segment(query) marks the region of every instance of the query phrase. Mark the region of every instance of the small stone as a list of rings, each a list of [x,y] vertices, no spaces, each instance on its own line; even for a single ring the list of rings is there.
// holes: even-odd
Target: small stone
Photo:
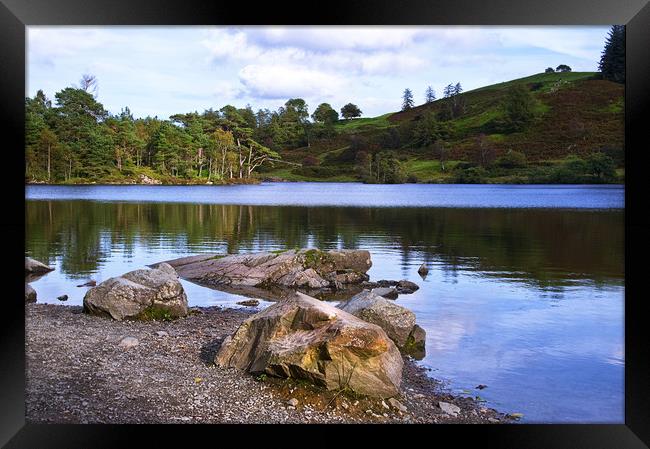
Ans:
[[[139,340],[137,338],[133,337],[125,337],[119,342],[119,347],[126,349],[128,349],[136,346],[139,344]]]
[[[350,409],[349,408],[349,405],[345,402],[344,402],[340,405],[346,410]]]
[[[488,417],[488,421],[492,423],[497,423],[500,421],[498,420],[490,417],[489,419]]]
[[[387,409],[391,409],[390,408],[386,402],[382,400],[381,404],[383,408]]]
[[[157,331],[156,334],[158,337],[166,337],[170,335],[165,331]]]
[[[67,301],[68,299],[68,295],[63,295],[56,298],[60,301]]]
[[[83,284],[77,285],[77,287],[92,287],[96,286],[96,282],[95,280],[91,280]]]
[[[423,263],[420,267],[419,266],[418,273],[423,277],[427,275],[429,271],[428,267]]]
[[[417,393],[413,395],[413,398],[416,399],[422,399],[426,396],[420,393]]]
[[[457,415],[461,410],[458,406],[446,402],[440,401],[439,403],[439,407],[446,413],[452,416],[456,417]]]
[[[294,407],[294,408],[298,405],[299,401],[295,398],[292,398],[287,401],[287,403],[288,405]]]
[[[259,301],[254,299],[249,299],[251,300],[246,300],[238,302],[236,303],[239,305],[255,307],[259,305]]]
[[[406,412],[407,410],[406,406],[405,406],[395,398],[390,398],[389,400],[389,404],[394,408],[402,412]]]
[[[481,384],[480,384],[475,387],[475,389],[483,390],[481,389],[487,388],[487,385]]]
[[[400,280],[397,284],[397,289],[400,294],[409,294],[413,293],[419,289],[419,286],[413,282],[406,280]]]

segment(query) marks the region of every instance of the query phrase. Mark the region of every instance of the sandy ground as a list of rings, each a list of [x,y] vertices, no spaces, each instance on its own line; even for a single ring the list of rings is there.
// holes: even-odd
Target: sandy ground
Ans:
[[[507,423],[516,421],[468,397],[455,397],[442,391],[437,383],[410,359],[406,357],[399,401],[407,410],[399,410],[382,399],[337,394],[289,379],[277,379],[264,376],[255,377],[239,370],[219,368],[211,362],[224,337],[234,331],[256,309],[193,308],[190,316],[173,321],[124,322],[83,314],[80,306],[26,304],[26,420],[35,423],[385,423]],[[456,417],[446,413],[439,407],[439,400],[461,407]],[[136,337],[138,344],[129,348],[119,346],[124,337]],[[295,407],[288,403],[289,399],[297,399]]]

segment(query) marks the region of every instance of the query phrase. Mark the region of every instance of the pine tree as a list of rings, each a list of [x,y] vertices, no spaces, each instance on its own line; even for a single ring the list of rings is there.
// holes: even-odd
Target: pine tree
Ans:
[[[614,25],[610,30],[599,64],[599,70],[602,74],[602,78],[620,83],[625,83],[625,27],[622,25]]]
[[[428,86],[426,90],[425,99],[426,103],[430,103],[434,101],[436,99],[435,94],[435,92],[431,86]]]
[[[403,96],[403,100],[402,111],[405,111],[412,108],[414,106],[413,95],[410,89],[406,88],[404,91]]]
[[[445,99],[454,95],[454,87],[452,84],[448,84],[445,88],[443,92],[444,94]]]

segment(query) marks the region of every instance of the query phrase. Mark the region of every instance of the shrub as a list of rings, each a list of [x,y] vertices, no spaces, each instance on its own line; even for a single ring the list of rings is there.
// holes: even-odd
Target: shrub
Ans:
[[[526,166],[526,157],[523,153],[511,150],[499,157],[496,161],[497,166],[504,168],[521,168]]]
[[[480,167],[472,167],[465,169],[459,169],[456,166],[455,173],[455,182],[462,184],[478,184],[483,182],[486,175],[486,173],[484,169]]]
[[[320,165],[320,161],[319,158],[313,155],[307,155],[302,161],[303,166],[310,167],[316,166]]]

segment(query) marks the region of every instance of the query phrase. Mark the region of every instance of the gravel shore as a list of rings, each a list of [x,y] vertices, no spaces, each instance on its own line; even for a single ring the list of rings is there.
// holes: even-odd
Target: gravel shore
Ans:
[[[218,308],[194,308],[188,317],[172,321],[119,321],[83,314],[80,306],[26,304],[26,420],[35,423],[424,423],[508,423],[516,421],[468,397],[456,397],[441,391],[440,386],[408,357],[405,361],[399,406],[393,401],[339,394],[289,379],[277,379],[264,376],[255,377],[235,369],[224,369],[213,365],[212,360],[224,337],[232,333],[254,310]],[[460,407],[455,416],[440,409],[440,401]]]

